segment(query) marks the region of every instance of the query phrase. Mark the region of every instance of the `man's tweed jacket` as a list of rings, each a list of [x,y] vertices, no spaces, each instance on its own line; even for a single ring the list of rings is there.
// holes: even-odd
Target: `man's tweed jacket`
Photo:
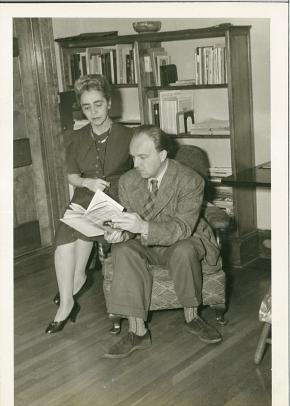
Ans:
[[[203,200],[204,184],[203,178],[196,172],[192,169],[174,160],[168,159],[168,166],[160,185],[152,214],[149,220],[149,230],[147,240],[141,239],[142,243],[151,246],[169,246],[180,240],[190,238],[196,241],[197,248],[201,249],[203,257],[202,262],[202,270],[206,273],[214,273],[220,270],[222,266],[219,249],[216,242],[212,229],[204,219],[200,217],[201,208]],[[133,169],[121,176],[119,183],[119,196],[121,204],[126,208],[128,212],[136,212],[142,217],[144,206],[148,198],[149,193],[148,186],[148,180],[142,178],[136,169]]]

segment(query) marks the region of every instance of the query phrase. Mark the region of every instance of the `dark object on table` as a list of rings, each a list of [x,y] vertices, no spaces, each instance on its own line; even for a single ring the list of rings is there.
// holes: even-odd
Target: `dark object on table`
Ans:
[[[161,65],[160,68],[160,74],[161,86],[166,86],[171,83],[175,83],[178,80],[177,71],[176,65],[172,64],[168,64],[170,65]]]
[[[269,167],[269,162],[258,165],[252,168],[249,168],[237,173],[236,175],[232,175],[224,178],[222,178],[222,183],[230,186],[243,187],[247,186],[248,187],[271,187],[271,171]],[[263,168],[266,164],[267,168]]]

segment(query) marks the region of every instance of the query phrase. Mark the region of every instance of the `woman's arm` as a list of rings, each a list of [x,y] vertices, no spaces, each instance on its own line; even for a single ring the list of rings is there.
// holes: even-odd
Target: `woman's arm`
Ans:
[[[100,178],[90,179],[92,178],[83,178],[78,174],[68,174],[68,180],[69,182],[72,186],[81,188],[84,187],[94,192],[96,192],[98,189],[102,191],[111,185],[110,184],[110,183]]]

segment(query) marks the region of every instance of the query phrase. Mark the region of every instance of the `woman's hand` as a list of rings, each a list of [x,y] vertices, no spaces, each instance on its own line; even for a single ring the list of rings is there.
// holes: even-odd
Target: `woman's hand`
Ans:
[[[78,174],[68,174],[68,180],[71,185],[75,187],[85,187],[94,192],[96,192],[98,189],[102,191],[109,187],[110,187],[110,183],[104,180],[105,179],[98,178],[92,179],[94,178],[83,178]]]
[[[82,186],[87,188],[92,191],[95,192],[98,190],[104,191],[104,190],[110,186],[110,183],[100,178],[93,179],[89,178],[84,178],[82,185]]]

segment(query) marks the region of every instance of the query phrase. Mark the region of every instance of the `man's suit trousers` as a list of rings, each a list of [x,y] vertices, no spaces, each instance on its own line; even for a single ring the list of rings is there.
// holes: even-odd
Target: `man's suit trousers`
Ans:
[[[113,276],[110,298],[108,305],[108,312],[110,313],[141,318],[146,321],[149,309],[152,287],[152,276],[148,269],[148,264],[156,264],[163,265],[167,268],[174,283],[176,294],[181,304],[185,307],[197,307],[201,302],[202,283],[201,264],[201,260],[205,254],[203,246],[199,239],[188,239],[179,241],[168,247],[155,246],[151,247],[143,246],[140,241],[135,238],[126,242],[112,245],[112,254]]]

